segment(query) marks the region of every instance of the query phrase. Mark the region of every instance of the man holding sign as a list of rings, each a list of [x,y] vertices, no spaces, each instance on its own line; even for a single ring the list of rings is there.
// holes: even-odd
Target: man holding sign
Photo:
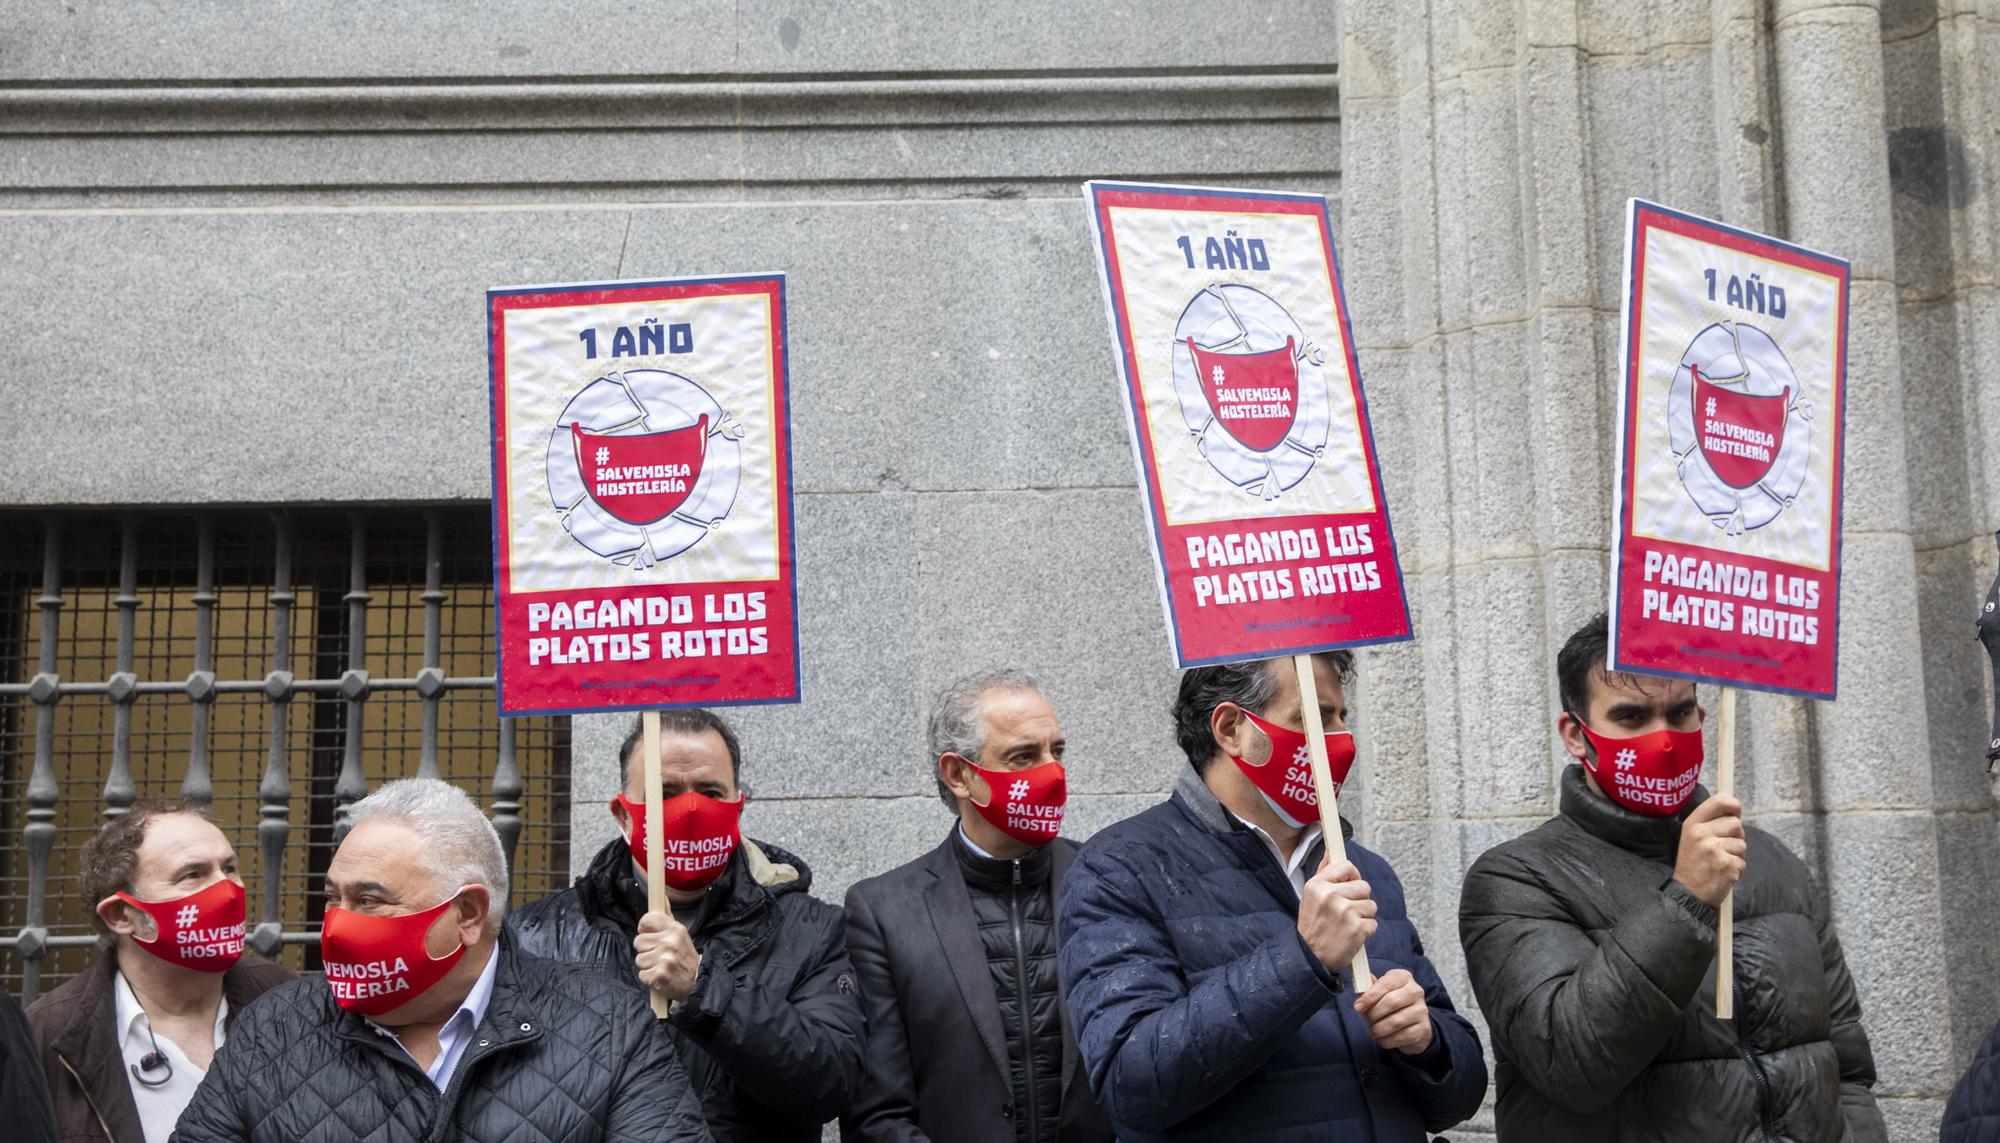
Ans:
[[[1083,848],[1061,890],[1062,977],[1092,1088],[1125,1139],[1311,1140],[1346,1137],[1416,1143],[1474,1113],[1484,1096],[1487,1076],[1477,1035],[1453,1005],[1405,912],[1400,882],[1384,859],[1346,839],[1344,859],[1327,853],[1308,764],[1308,721],[1322,723],[1336,788],[1354,758],[1344,691],[1354,669],[1351,652],[1312,655],[1319,718],[1309,719],[1290,659],[1201,667],[1184,673],[1174,710],[1177,738],[1189,761],[1169,801],[1098,833]],[[1342,977],[1364,945],[1376,979],[1357,994]]]
[[[1409,619],[1324,197],[1297,193],[1093,182],[1085,190],[1173,658],[1184,674],[1174,717],[1188,763],[1171,800],[1097,835],[1083,850],[1061,892],[1061,970],[1093,1089],[1125,1139],[1322,1139],[1350,1129],[1377,1140],[1414,1140],[1472,1114],[1486,1078],[1475,1034],[1452,1007],[1404,912],[1399,884],[1383,859],[1356,847],[1351,862],[1334,798],[1354,755],[1344,722],[1353,646],[1409,639]]]
[[[1561,743],[1576,762],[1562,774],[1560,814],[1536,830],[1484,853],[1467,874],[1461,901],[1461,934],[1471,981],[1495,1043],[1499,1137],[1547,1143],[1676,1140],[1802,1139],[1838,1143],[1885,1140],[1885,1126],[1873,1099],[1874,1066],[1856,995],[1823,899],[1798,858],[1773,835],[1743,825],[1738,801],[1700,788],[1702,711],[1691,682],[1606,671],[1607,619],[1600,615],[1570,636],[1558,656]],[[1733,888],[1737,918],[1736,1017],[1726,1022],[1713,1015],[1718,911]]]
[[[660,825],[668,908],[648,910],[645,883],[643,736],[636,724],[621,750],[626,785],[609,806],[622,834],[602,848],[573,887],[517,911],[507,926],[525,952],[606,972],[666,999],[680,1057],[717,1141],[818,1140],[821,1125],[842,1113],[859,1090],[863,1069],[864,1013],[845,946],[841,910],[810,896],[811,872],[802,859],[774,844],[742,837],[741,747],[729,725],[710,711],[696,708],[661,711],[663,795]]]
[[[739,275],[504,288],[488,291],[493,440],[498,696],[502,716],[640,709],[639,723],[619,754],[625,787],[610,809],[625,836],[600,852],[580,885],[524,915],[514,927],[524,943],[556,957],[604,966],[646,987],[653,1016],[671,1021],[712,1127],[724,1139],[818,1138],[818,1125],[843,1109],[858,1083],[863,1018],[843,948],[838,911],[809,899],[803,862],[739,839],[738,743],[706,706],[798,702],[799,672],[792,519],[784,275]]]

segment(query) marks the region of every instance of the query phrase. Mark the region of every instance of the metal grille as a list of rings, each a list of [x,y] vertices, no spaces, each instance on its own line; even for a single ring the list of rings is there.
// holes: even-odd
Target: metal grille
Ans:
[[[439,775],[484,798],[508,852],[515,901],[531,900],[568,884],[568,719],[498,719],[494,702],[490,522],[483,506],[413,511],[0,514],[0,933],[0,980],[27,1000],[85,967],[93,953],[90,906],[75,888],[77,854],[96,826],[142,797],[182,795],[207,802],[238,851],[251,899],[251,948],[303,970],[316,969],[320,884],[351,804],[381,780],[410,775]]]

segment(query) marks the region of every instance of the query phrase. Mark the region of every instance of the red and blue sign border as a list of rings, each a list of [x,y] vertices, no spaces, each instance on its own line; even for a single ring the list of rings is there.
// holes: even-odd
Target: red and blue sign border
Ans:
[[[1115,345],[1138,481],[1147,498],[1146,523],[1174,661],[1181,668],[1408,641],[1413,635],[1398,551],[1372,436],[1372,425],[1348,316],[1339,261],[1332,240],[1326,197],[1314,194],[1120,182],[1095,180],[1084,183],[1107,314]],[[1385,530],[1401,625],[1395,630],[1338,641],[1323,641],[1189,658],[1185,646],[1182,619],[1175,605],[1163,535],[1167,525],[1150,433],[1143,413],[1144,401],[1116,251],[1111,241],[1110,209],[1122,206],[1221,211],[1242,210],[1247,203],[1264,213],[1317,216],[1371,487]]]
[[[488,289],[486,315],[489,338],[489,421],[492,449],[496,703],[501,717],[642,711],[669,708],[787,704],[801,702],[801,683],[792,470],[786,280],[783,272],[559,284]],[[777,579],[733,582],[777,583],[790,611],[790,693],[741,698],[656,699],[516,709],[509,706],[504,641],[508,636],[502,617],[506,602],[512,596],[504,504],[509,503],[505,461],[506,443],[505,366],[502,358],[503,316],[510,309],[739,295],[762,292],[774,300],[770,331],[773,360],[773,430],[780,437],[774,449],[779,570]],[[747,285],[762,285],[766,289],[746,290]]]
[[[1609,583],[1607,669],[1829,701],[1837,696],[1840,577],[1843,539],[1846,352],[1849,343],[1850,263],[1845,259],[1638,198],[1628,199],[1614,482],[1614,530]],[[1828,567],[1823,574],[1832,591],[1829,632],[1823,651],[1828,660],[1827,686],[1795,685],[1781,680],[1635,663],[1623,657],[1620,635],[1626,547],[1633,537],[1633,489],[1638,469],[1633,457],[1640,384],[1640,323],[1644,310],[1645,232],[1655,228],[1751,256],[1834,278],[1839,282],[1838,348],[1834,355],[1833,390],[1838,413],[1833,419],[1831,486],[1832,508]]]

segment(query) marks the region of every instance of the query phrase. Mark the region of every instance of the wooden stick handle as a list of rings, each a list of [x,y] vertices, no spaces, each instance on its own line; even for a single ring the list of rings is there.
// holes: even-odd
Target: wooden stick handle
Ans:
[[[1329,855],[1344,862],[1346,853],[1326,749],[1325,733],[1317,699],[1317,687],[1312,655],[1297,654],[1292,657],[1297,677],[1314,788],[1318,802],[1324,844]],[[1373,978],[1364,946],[1356,951],[1351,967],[1355,991],[1360,994],[1372,986]]]
[[[644,774],[645,852],[647,902],[648,912],[665,913],[669,908],[665,893],[663,841],[661,834],[663,812],[661,734],[661,720],[657,710],[647,710],[642,713],[642,749]],[[655,1018],[665,1019],[669,1014],[670,1002],[657,991],[647,989]]]
[[[1733,888],[1726,896],[1718,912],[1717,927],[1715,1001],[1716,1014],[1719,1019],[1733,1020]],[[1736,688],[1724,687],[1720,690],[1717,767],[1717,795],[1734,797],[1735,708]]]

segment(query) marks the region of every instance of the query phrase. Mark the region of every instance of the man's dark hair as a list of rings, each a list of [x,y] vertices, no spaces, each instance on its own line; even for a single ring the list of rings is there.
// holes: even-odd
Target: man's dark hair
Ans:
[[[741,750],[737,736],[720,716],[705,708],[671,708],[658,711],[662,734],[699,735],[708,731],[717,732],[726,746],[731,766],[732,782],[740,785]],[[619,750],[621,789],[631,760],[643,740],[643,714],[635,719],[631,730]]]
[[[1204,772],[1218,750],[1210,722],[1213,710],[1225,701],[1261,715],[1278,692],[1279,671],[1292,671],[1290,658],[1274,658],[1201,667],[1184,671],[1172,710],[1177,741],[1197,772]],[[1318,653],[1313,658],[1328,664],[1345,686],[1353,681],[1356,661],[1349,650]]]
[[[149,799],[135,802],[123,815],[110,819],[86,842],[79,856],[80,887],[91,910],[91,921],[99,936],[100,944],[109,947],[116,939],[95,910],[96,904],[118,892],[133,893],[137,864],[137,852],[153,819],[164,815],[188,814],[213,822],[209,811],[198,803],[182,799]]]
[[[1564,710],[1579,721],[1585,720],[1588,710],[1589,683],[1592,676],[1606,669],[1608,644],[1608,615],[1600,611],[1570,635],[1558,653],[1556,663],[1560,702]]]

